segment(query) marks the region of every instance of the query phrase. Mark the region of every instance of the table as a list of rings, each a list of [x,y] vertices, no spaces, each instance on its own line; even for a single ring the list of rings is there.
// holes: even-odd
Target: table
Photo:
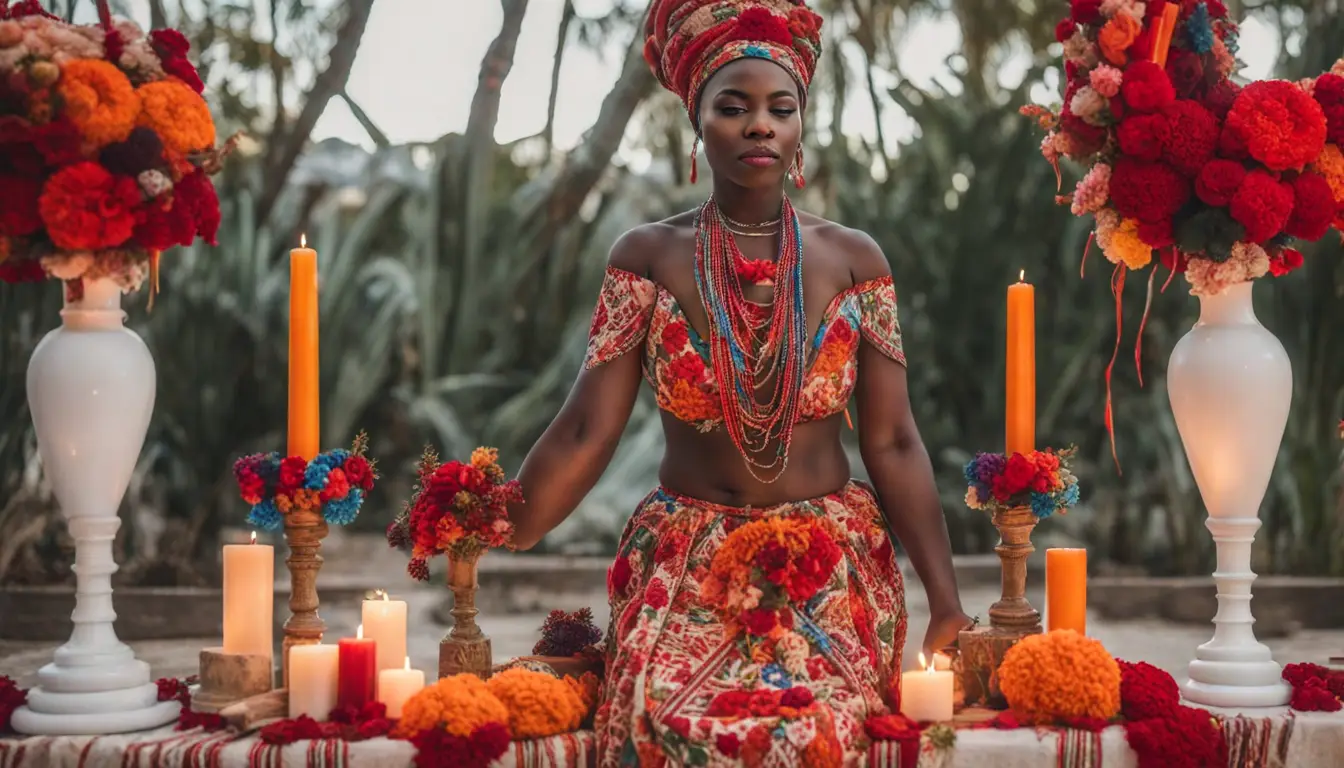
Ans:
[[[298,743],[281,747],[262,744],[255,734],[240,737],[229,733],[177,732],[167,727],[138,734],[95,737],[41,737],[0,739],[0,768],[277,768],[410,768],[414,751],[410,744],[382,738],[348,744],[330,740]],[[954,748],[939,751],[925,738],[917,766],[902,766],[894,744],[875,744],[869,753],[868,768],[1135,768],[1137,761],[1118,726],[1097,733],[1060,729],[958,729]],[[1292,713],[1280,708],[1267,716],[1248,717],[1217,711],[1229,733],[1230,768],[1319,768],[1344,764],[1344,713]],[[584,768],[593,764],[593,733],[583,731],[544,739],[514,743],[510,751],[494,765],[498,768]]]

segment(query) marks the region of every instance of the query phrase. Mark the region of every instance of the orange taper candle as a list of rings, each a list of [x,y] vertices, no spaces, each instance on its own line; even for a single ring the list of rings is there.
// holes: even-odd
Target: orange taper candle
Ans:
[[[1034,286],[1025,282],[1023,270],[1017,283],[1008,287],[1007,300],[1006,394],[1005,407],[1005,452],[1010,455],[1014,453],[1027,453],[1034,450],[1035,434],[1035,355]]]
[[[1046,615],[1047,631],[1072,629],[1081,634],[1086,634],[1087,552],[1083,548],[1049,548],[1046,552]]]
[[[316,251],[306,247],[306,236],[301,236],[301,247],[290,251],[291,282],[290,287],[289,369],[288,410],[288,455],[297,455],[309,460],[316,456],[320,449],[318,280]]]

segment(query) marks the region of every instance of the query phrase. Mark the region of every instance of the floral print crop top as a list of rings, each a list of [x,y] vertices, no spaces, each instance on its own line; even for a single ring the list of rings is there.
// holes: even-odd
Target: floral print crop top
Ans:
[[[707,340],[700,338],[669,291],[646,277],[608,266],[590,330],[585,367],[591,370],[644,344],[643,372],[660,408],[705,433],[722,425],[722,407]],[[857,353],[861,337],[901,365],[906,364],[892,278],[888,275],[858,284],[838,294],[829,304],[808,350],[798,421],[803,422],[825,419],[844,411],[857,381]]]

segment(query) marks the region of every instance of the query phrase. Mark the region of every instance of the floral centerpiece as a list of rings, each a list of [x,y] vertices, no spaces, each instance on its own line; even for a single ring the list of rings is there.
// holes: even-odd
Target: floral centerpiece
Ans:
[[[979,510],[1000,511],[1016,507],[1029,507],[1038,520],[1058,512],[1063,514],[1078,501],[1080,492],[1077,478],[1070,469],[1072,459],[1076,453],[1076,446],[1059,451],[1049,449],[1022,454],[979,453],[964,468],[964,475],[969,485],[965,499],[968,507]]]
[[[509,544],[514,528],[508,517],[508,505],[522,500],[521,488],[516,480],[508,480],[498,462],[497,449],[481,447],[474,450],[468,463],[457,461],[441,462],[433,448],[425,448],[419,464],[417,485],[412,497],[396,520],[387,529],[387,540],[392,547],[412,549],[408,573],[419,581],[428,581],[428,560],[436,555],[453,554],[464,557]]]
[[[218,199],[209,175],[217,172],[233,141],[218,149],[211,110],[202,97],[203,83],[187,57],[189,42],[175,29],[157,29],[146,35],[130,20],[113,21],[105,0],[97,2],[100,19],[98,26],[71,25],[44,11],[36,0],[0,1],[0,281],[23,282],[52,277],[64,281],[69,298],[82,297],[84,279],[110,278],[126,292],[134,291],[157,270],[159,252],[176,245],[191,245],[198,236],[213,244],[221,220]]]
[[[324,520],[329,524],[346,525],[355,520],[365,498],[378,476],[375,463],[367,458],[367,435],[362,432],[355,437],[350,450],[339,449],[319,454],[309,461],[300,456],[282,456],[276,452],[252,454],[238,459],[234,466],[234,473],[243,500],[252,506],[248,518],[250,524],[263,530],[272,531],[281,529],[286,517],[300,511],[307,512],[320,511]]]

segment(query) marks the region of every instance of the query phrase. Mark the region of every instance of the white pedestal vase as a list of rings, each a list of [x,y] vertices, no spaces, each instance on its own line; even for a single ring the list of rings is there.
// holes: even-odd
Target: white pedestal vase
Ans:
[[[34,351],[27,372],[27,392],[44,468],[75,543],[76,604],[71,638],[38,673],[38,685],[28,692],[27,704],[12,715],[12,728],[26,734],[105,734],[154,728],[174,720],[181,705],[175,702],[159,702],[149,667],[115,636],[111,576],[117,569],[113,556],[113,539],[120,525],[118,509],[143,445],[156,395],[155,365],[143,340],[123,326],[119,287],[109,279],[85,280],[83,298],[66,302],[60,327],[47,334]]]
[[[1254,536],[1261,525],[1258,515],[1286,425],[1291,400],[1292,374],[1289,360],[1281,343],[1256,318],[1252,302],[1252,282],[1243,282],[1216,296],[1202,296],[1199,322],[1174,346],[1167,375],[1172,410],[1190,465],[1208,513],[1206,524],[1216,544],[1217,565],[1214,574],[1218,606],[1213,639],[1198,647],[1181,692],[1192,703],[1221,707],[1264,707],[1288,704],[1292,692],[1267,646],[1257,641],[1253,631],[1251,550]]]

